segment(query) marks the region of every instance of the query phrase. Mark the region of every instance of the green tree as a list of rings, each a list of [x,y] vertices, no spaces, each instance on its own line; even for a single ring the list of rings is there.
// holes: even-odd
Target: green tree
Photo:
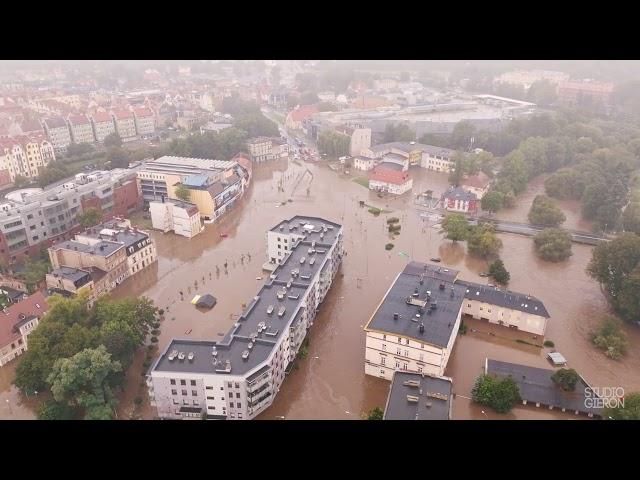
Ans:
[[[76,411],[74,408],[63,402],[58,402],[54,400],[48,400],[38,411],[38,420],[73,420],[76,416]]]
[[[86,228],[94,226],[98,224],[102,221],[102,213],[99,209],[94,207],[90,207],[77,216],[77,219],[81,227]]]
[[[95,147],[89,143],[81,143],[77,144],[73,143],[67,147],[66,156],[69,157],[80,157],[89,153],[95,151]]]
[[[51,391],[55,400],[76,407],[82,407],[85,411],[85,419],[110,419],[112,410],[116,403],[115,397],[111,389],[110,376],[122,370],[120,362],[112,360],[104,345],[101,345],[93,349],[87,348],[69,358],[61,358],[56,361],[47,380],[51,387]]]
[[[502,192],[491,190],[484,195],[481,200],[481,206],[482,210],[488,211],[494,213],[501,209],[503,206],[505,196]]]
[[[117,131],[106,136],[103,141],[105,148],[110,148],[114,147],[119,148],[122,146],[122,140],[118,134]]]
[[[467,240],[467,247],[470,254],[484,258],[497,255],[502,247],[502,241],[496,236],[495,229],[490,223],[482,223],[475,227],[471,228]]]
[[[640,297],[640,236],[632,233],[624,233],[619,235],[614,239],[608,242],[602,242],[593,250],[591,260],[587,268],[587,273],[601,284],[607,294],[607,298],[614,309],[624,320],[634,321],[640,318],[640,305],[638,301]]]
[[[341,134],[332,130],[325,130],[319,135],[317,144],[318,146],[318,151],[322,154],[331,157],[337,157],[344,156],[349,154],[350,138],[346,135]]]
[[[272,137],[280,135],[278,125],[273,121],[264,116],[261,112],[255,112],[236,116],[234,123],[235,127],[244,131],[248,134],[249,137],[265,136]]]
[[[457,213],[450,214],[447,214],[442,222],[442,230],[447,233],[446,238],[454,242],[466,240],[469,234],[469,223],[467,219],[463,214]]]
[[[552,202],[550,198],[544,195],[537,195],[534,200],[530,209],[528,216],[529,222],[535,225],[546,227],[559,227],[566,219],[564,213]]]
[[[557,171],[545,180],[545,190],[547,195],[559,199],[580,199],[583,195],[585,186],[581,175],[575,168],[564,168]]]
[[[603,314],[599,324],[596,329],[591,332],[591,340],[595,346],[604,351],[605,355],[615,360],[619,359],[626,354],[629,345],[627,337],[621,326],[621,322],[616,317],[607,314]]]
[[[396,124],[390,124],[390,123],[386,125],[383,137],[383,143],[396,142],[406,142],[415,141],[416,137],[416,133],[407,125],[402,123]]]
[[[448,179],[450,184],[457,186],[459,186],[464,178],[465,172],[465,160],[464,156],[461,152],[457,152],[454,156],[453,160],[455,164],[454,168],[450,171]]]
[[[633,202],[628,204],[622,214],[621,221],[622,219],[622,225],[625,231],[640,234],[640,202]]]
[[[497,259],[489,265],[489,275],[498,283],[503,285],[507,285],[510,280],[510,273],[506,269],[505,265],[501,259]]]
[[[28,185],[29,184],[29,180],[24,176],[19,174],[16,174],[16,175],[13,182],[15,188],[22,188]]]
[[[476,130],[473,124],[464,120],[457,123],[454,128],[451,137],[451,144],[453,148],[462,150],[466,152],[471,143],[471,138],[473,138],[476,132]]]
[[[378,407],[376,407],[369,411],[367,416],[367,420],[383,420],[384,414],[383,410]]]
[[[553,105],[557,99],[557,95],[556,86],[551,82],[547,80],[540,80],[532,83],[527,93],[528,100],[539,105],[539,106],[546,107]]]
[[[525,190],[529,177],[529,168],[524,160],[524,156],[521,152],[516,150],[505,157],[502,167],[498,176],[502,180],[507,181],[515,194],[518,194]]]
[[[482,374],[477,378],[471,393],[473,401],[482,405],[487,405],[499,413],[508,413],[521,399],[518,386],[511,377],[498,378],[486,374]]]
[[[178,199],[185,201],[190,201],[190,197],[191,193],[189,189],[185,186],[183,184],[179,184],[176,188],[175,190],[175,194]]]
[[[106,159],[110,164],[112,168],[128,168],[130,160],[130,155],[127,151],[120,147],[114,146],[107,149]]]
[[[576,386],[580,378],[577,372],[573,369],[569,369],[561,368],[554,373],[551,377],[552,381],[566,391],[574,391]]]
[[[545,228],[534,237],[534,242],[535,250],[539,257],[547,261],[558,262],[568,259],[572,254],[571,249],[572,243],[570,234],[565,230],[557,228]]]
[[[603,412],[603,419],[622,420],[640,420],[640,392],[634,392],[624,396],[624,404],[620,404],[614,408],[605,408]]]

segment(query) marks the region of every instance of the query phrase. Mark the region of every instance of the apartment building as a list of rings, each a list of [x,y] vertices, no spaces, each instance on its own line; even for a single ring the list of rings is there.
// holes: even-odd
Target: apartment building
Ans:
[[[153,227],[166,233],[173,230],[175,234],[190,238],[202,232],[204,229],[201,223],[200,214],[197,206],[193,203],[175,199],[165,199],[163,196],[163,200],[159,202],[153,201],[149,202],[149,210],[151,217]]]
[[[155,120],[153,112],[148,108],[144,108],[134,108],[133,111],[136,132],[138,136],[145,137],[155,134]]]
[[[55,159],[55,151],[52,144],[43,136],[39,135],[21,135],[10,138],[0,139],[0,171],[5,172],[5,175],[12,183],[18,174],[28,178],[36,178],[39,174],[40,170]]]
[[[615,88],[614,83],[606,83],[584,80],[581,81],[567,81],[559,83],[558,88],[558,100],[563,103],[571,105],[586,106],[597,106],[598,104],[604,106],[610,106]]]
[[[133,113],[127,110],[122,109],[112,111],[111,114],[115,125],[115,129],[123,142],[134,140],[137,136],[136,131],[135,119]]]
[[[45,132],[49,141],[53,146],[56,153],[62,153],[66,152],[67,147],[72,143],[71,134],[66,121],[61,117],[53,117],[43,121]]]
[[[39,291],[26,298],[5,308],[0,314],[0,367],[5,365],[28,350],[28,337],[34,330],[43,316],[48,311],[48,305],[45,297],[42,292]]]
[[[159,417],[167,419],[196,418],[242,420],[253,419],[266,410],[274,401],[304,339],[315,318],[317,310],[324,299],[341,264],[343,254],[342,227],[338,224],[317,217],[296,216],[278,224],[267,234],[271,241],[282,246],[284,237],[297,237],[271,275],[227,334],[221,340],[201,341],[173,339],[152,366],[147,377],[151,404],[156,407]]]
[[[127,276],[132,276],[157,261],[157,254],[154,242],[147,232],[140,230],[136,227],[131,225],[130,220],[118,218],[113,219],[88,229],[83,232],[76,235],[75,241],[91,246],[97,245],[104,241],[113,242],[121,244],[125,247],[127,270]]]
[[[452,379],[447,377],[440,377],[412,372],[396,371],[393,376],[384,412],[383,420],[451,420],[453,403],[452,398]]]
[[[247,145],[251,160],[255,163],[259,163],[280,158],[288,154],[288,147],[287,143],[277,138],[263,137],[256,137],[248,140]]]
[[[161,201],[163,196],[167,198],[176,198],[175,191],[179,184],[189,189],[190,201],[196,205],[200,213],[201,218],[208,221],[215,221],[227,211],[232,208],[243,194],[250,179],[249,173],[235,161],[226,161],[183,157],[166,156],[145,163],[138,173],[138,180],[143,198],[146,202]]]
[[[543,336],[549,316],[542,302],[531,296],[459,280],[458,271],[419,262],[410,262],[394,281],[364,329],[366,337],[365,374],[391,380],[395,371],[407,371],[439,376],[444,374],[456,337],[463,314],[508,327],[514,327],[523,331]]]
[[[77,144],[88,143],[95,143],[95,138],[91,122],[87,116],[83,114],[79,115],[69,115],[67,119],[69,126],[73,143]]]
[[[92,126],[94,133],[94,137],[98,143],[103,143],[105,138],[109,135],[115,133],[115,125],[113,117],[109,114],[105,112],[98,112],[90,116],[91,120]]]
[[[91,207],[100,209],[105,217],[123,216],[141,204],[135,179],[136,171],[127,169],[115,169],[107,172],[100,171],[78,174],[71,180],[61,185],[46,189],[30,188],[13,191],[5,196],[5,201],[0,204],[0,258],[10,264],[15,263],[21,256],[37,254],[42,246],[49,246],[53,242],[60,239],[70,239],[79,229],[77,218],[78,214]]]

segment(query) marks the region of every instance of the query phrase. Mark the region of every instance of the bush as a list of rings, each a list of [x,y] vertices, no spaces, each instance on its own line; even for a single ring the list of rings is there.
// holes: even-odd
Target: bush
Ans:
[[[572,242],[569,232],[558,228],[545,228],[534,237],[534,244],[537,255],[544,260],[555,262],[559,262],[568,259],[572,254],[571,250]]]
[[[381,210],[375,207],[371,207],[368,209],[369,213],[373,214],[375,216],[379,216],[381,212]]]
[[[147,347],[149,351],[151,351],[155,350],[157,346],[155,345],[148,345]]]
[[[463,335],[467,333],[468,328],[466,324],[462,321],[460,324],[459,331],[459,333]]]
[[[549,340],[545,340],[543,344],[545,348],[546,347],[552,348],[556,346],[555,345],[553,341]]]
[[[568,391],[574,391],[577,384],[580,378],[577,372],[573,369],[569,369],[561,368],[553,374],[551,378],[554,383],[560,386],[563,390]]]
[[[382,409],[378,407],[376,407],[369,412],[368,412],[367,416],[367,420],[383,420],[384,413]]]
[[[152,336],[150,340],[153,343],[158,343],[159,339],[155,336]]]
[[[392,243],[387,243],[385,246],[385,250],[390,250],[394,248],[394,244]]]
[[[626,354],[628,346],[628,341],[626,335],[621,328],[621,322],[616,318],[610,315],[605,315],[597,329],[592,332],[591,339],[595,346],[604,351],[605,355],[615,360],[619,359]]]
[[[521,399],[518,387],[514,380],[511,377],[499,378],[484,374],[482,374],[477,379],[471,393],[473,401],[482,405],[487,405],[499,413],[508,413]]]
[[[73,420],[76,414],[75,409],[64,403],[51,400],[45,403],[38,411],[38,420]]]
[[[152,335],[156,336],[160,334],[160,330],[159,329],[155,329],[151,331]]]
[[[399,223],[399,219],[396,217],[392,217],[387,220],[388,225],[389,224]]]
[[[388,226],[388,231],[391,233],[399,232],[401,229],[401,225],[398,224],[394,225],[392,224]]]
[[[134,404],[137,406],[139,406],[143,403],[143,399],[141,397],[137,396],[134,400]]]
[[[502,260],[498,259],[492,263],[489,268],[489,275],[498,283],[505,285],[509,284],[510,277],[510,273],[506,269]]]
[[[164,309],[159,309],[158,312],[159,315],[162,316],[163,316],[165,312]]]

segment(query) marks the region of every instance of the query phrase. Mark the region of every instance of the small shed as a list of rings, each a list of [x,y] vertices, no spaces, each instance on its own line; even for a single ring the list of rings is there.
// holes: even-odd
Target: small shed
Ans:
[[[561,366],[568,364],[564,356],[558,352],[550,352],[549,354],[548,352],[548,357],[554,365]]]
[[[195,303],[196,307],[207,308],[212,308],[216,305],[217,301],[217,300],[213,295],[209,294],[205,294],[205,295],[199,297]]]

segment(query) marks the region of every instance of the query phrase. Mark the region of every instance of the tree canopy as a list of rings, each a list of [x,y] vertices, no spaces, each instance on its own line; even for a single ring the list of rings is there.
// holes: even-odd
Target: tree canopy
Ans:
[[[442,230],[447,233],[446,238],[455,242],[466,240],[469,234],[469,223],[467,219],[463,214],[457,213],[450,213],[452,214],[447,214],[442,222]]]
[[[489,265],[489,275],[498,283],[503,285],[507,285],[510,280],[510,273],[506,269],[505,265],[501,259],[497,259]]]
[[[118,147],[118,148],[122,146],[122,141],[118,133],[115,132],[110,134],[105,137],[103,142],[105,147],[108,148],[114,147]]]
[[[319,135],[317,144],[318,146],[318,150],[321,154],[333,157],[337,157],[349,155],[350,139],[347,135],[341,134],[332,130],[325,130]]]
[[[509,377],[499,378],[486,374],[482,374],[477,378],[471,393],[473,401],[482,405],[487,405],[499,413],[508,413],[521,399],[518,386],[513,379]]]
[[[399,123],[397,124],[387,124],[384,131],[383,140],[384,143],[395,142],[406,142],[415,141],[416,137],[415,131],[414,131],[406,124]]]
[[[484,258],[497,255],[502,247],[503,246],[502,241],[497,237],[494,226],[489,223],[481,223],[481,224],[470,229],[467,239],[467,249],[470,254]]]
[[[558,227],[566,220],[566,216],[564,214],[553,202],[550,198],[544,195],[538,195],[535,198],[530,209],[528,216],[529,221],[534,225],[546,227]]]
[[[580,378],[577,372],[573,369],[569,369],[561,368],[554,373],[551,377],[552,381],[566,391],[574,391],[576,386]]]
[[[94,207],[90,207],[78,215],[77,219],[81,227],[86,228],[94,226],[100,223],[102,219],[102,211],[99,209]]]
[[[176,188],[175,190],[175,194],[178,199],[185,201],[190,201],[191,193],[189,189],[185,186],[183,184],[179,184]]]
[[[634,392],[624,396],[624,404],[620,404],[614,408],[605,408],[603,412],[603,419],[622,420],[640,420],[640,392]]]
[[[571,250],[572,242],[570,234],[565,230],[557,228],[545,228],[534,237],[534,242],[535,250],[539,257],[546,261],[559,262],[568,259],[572,254]]]

